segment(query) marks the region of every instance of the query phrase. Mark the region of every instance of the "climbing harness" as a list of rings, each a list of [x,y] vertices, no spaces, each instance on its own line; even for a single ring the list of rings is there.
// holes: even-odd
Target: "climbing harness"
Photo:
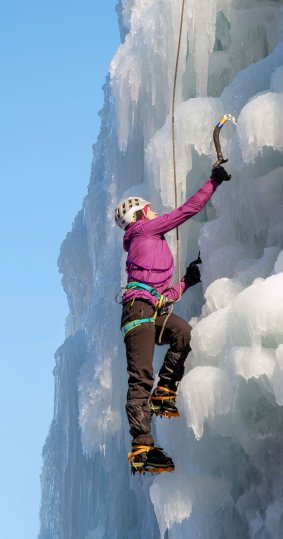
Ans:
[[[122,326],[121,330],[124,338],[130,331],[139,326],[145,323],[152,323],[154,324],[158,315],[161,314],[162,309],[170,302],[166,297],[159,293],[152,287],[143,283],[139,282],[130,282],[124,290],[129,290],[133,289],[138,290],[145,290],[149,292],[153,296],[157,299],[154,309],[154,313],[152,317],[149,317],[141,319],[134,320]]]
[[[234,125],[237,125],[237,121],[236,121],[235,117],[230,114],[225,114],[218,123],[215,127],[213,133],[213,138],[217,155],[217,161],[214,163],[213,168],[214,168],[228,161],[228,159],[224,159],[221,148],[220,139],[220,131],[227,121],[231,121]]]

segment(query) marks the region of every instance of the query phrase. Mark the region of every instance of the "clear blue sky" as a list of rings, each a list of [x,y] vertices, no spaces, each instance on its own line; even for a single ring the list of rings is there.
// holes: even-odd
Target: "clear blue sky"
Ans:
[[[1,431],[0,454],[0,537],[4,539],[36,539],[39,528],[41,450],[47,434],[53,411],[53,379],[54,353],[64,339],[64,323],[67,312],[67,304],[57,271],[57,261],[60,245],[69,229],[86,193],[92,157],[92,145],[95,141],[99,128],[98,111],[102,108],[103,94],[101,90],[110,61],[119,43],[118,25],[115,10],[116,0],[49,0],[43,3],[36,0],[2,0],[0,28],[0,146],[1,204],[0,219],[1,241],[1,320],[0,423]]]

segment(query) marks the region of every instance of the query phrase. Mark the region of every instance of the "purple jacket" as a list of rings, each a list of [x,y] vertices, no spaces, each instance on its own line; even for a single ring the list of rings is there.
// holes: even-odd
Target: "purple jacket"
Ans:
[[[124,249],[128,254],[126,265],[126,269],[128,274],[128,282],[138,281],[153,287],[161,294],[165,295],[168,299],[177,300],[179,296],[179,283],[170,286],[174,271],[174,262],[173,257],[166,240],[164,234],[177,227],[202,210],[216,189],[218,185],[216,181],[210,178],[191,198],[178,208],[166,214],[149,221],[138,221],[130,225],[124,235]],[[145,290],[129,290],[124,293],[122,300],[123,304],[135,298],[140,298],[148,300],[154,306],[157,299]],[[181,284],[182,295],[188,287],[183,278]]]

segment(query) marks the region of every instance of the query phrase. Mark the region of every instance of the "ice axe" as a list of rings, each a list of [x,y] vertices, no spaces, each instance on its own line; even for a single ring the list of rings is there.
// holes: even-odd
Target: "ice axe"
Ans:
[[[230,114],[225,114],[217,124],[214,129],[213,134],[213,138],[217,155],[217,161],[214,163],[213,168],[214,168],[228,161],[228,159],[224,159],[221,148],[220,139],[220,131],[227,121],[231,121],[236,125],[237,125],[237,121],[236,121],[235,117]]]
[[[213,134],[213,138],[217,155],[217,160],[214,164],[213,167],[214,168],[222,164],[227,162],[228,160],[223,157],[220,141],[220,131],[227,121],[232,121],[233,125],[237,125],[237,121],[235,117],[233,115],[229,114],[225,114],[217,124],[214,129]],[[198,259],[194,261],[197,265],[198,264],[202,263],[200,250],[198,254]]]

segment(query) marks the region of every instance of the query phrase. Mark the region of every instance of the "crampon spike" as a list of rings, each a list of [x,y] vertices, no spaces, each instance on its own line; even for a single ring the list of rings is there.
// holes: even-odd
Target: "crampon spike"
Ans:
[[[171,473],[175,471],[175,467],[159,468],[148,467],[141,469],[135,469],[132,467],[131,471],[132,475],[135,475],[137,473],[141,475],[145,475],[147,473],[145,472],[152,474],[150,475],[155,475],[155,474],[159,475],[164,472],[166,472]]]
[[[156,417],[165,418],[170,419],[176,417],[180,417],[180,415],[178,411],[176,412],[171,412],[167,410],[161,411],[163,410],[157,409],[155,411],[154,407],[151,408],[152,414],[156,415]]]

